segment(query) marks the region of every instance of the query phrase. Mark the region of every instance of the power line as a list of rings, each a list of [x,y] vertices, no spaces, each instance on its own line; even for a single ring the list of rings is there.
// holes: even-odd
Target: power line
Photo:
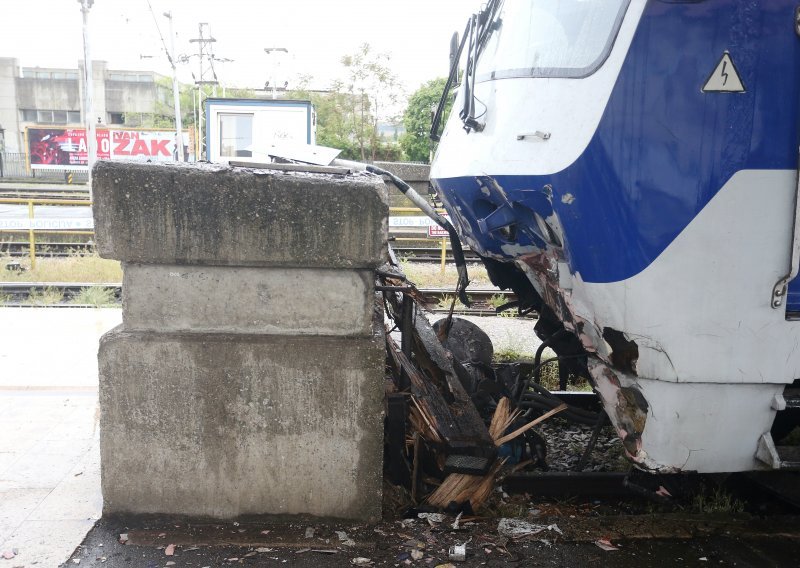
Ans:
[[[152,7],[150,0],[146,0],[150,12],[159,35],[164,51],[167,55],[168,60],[172,68],[175,69],[175,64],[173,60],[169,50],[168,50],[162,33],[155,14]]]

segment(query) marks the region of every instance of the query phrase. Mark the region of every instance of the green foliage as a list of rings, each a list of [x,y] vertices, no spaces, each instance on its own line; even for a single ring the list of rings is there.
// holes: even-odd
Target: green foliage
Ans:
[[[499,349],[495,349],[493,357],[495,363],[511,363],[516,362],[525,357],[525,353],[512,346],[507,346]]]
[[[394,161],[402,159],[402,148],[380,138],[378,131],[378,122],[393,119],[391,114],[400,96],[398,79],[391,70],[389,56],[382,54],[374,53],[368,43],[363,45],[354,53],[341,58],[343,77],[335,81],[327,92],[312,91],[308,89],[309,78],[302,79],[300,88],[287,94],[291,98],[311,100],[317,112],[317,144],[342,149],[341,158],[363,161],[387,160]]]
[[[51,287],[47,287],[41,290],[36,290],[31,287],[28,298],[23,303],[38,306],[50,305],[60,303],[63,299],[63,293],[57,289]]]
[[[446,83],[446,78],[439,78],[427,82],[414,93],[409,100],[408,106],[404,114],[403,121],[406,132],[401,136],[400,144],[408,159],[412,161],[428,162],[434,148],[429,136],[432,122],[432,117],[437,107]],[[446,106],[442,118],[442,123],[446,120],[453,103],[452,98],[448,97]]]
[[[96,287],[83,287],[76,296],[71,299],[70,304],[89,305],[97,307],[116,307],[118,304],[114,295],[114,291],[110,288]]]
[[[723,488],[719,487],[710,490],[702,490],[693,497],[693,506],[696,511],[707,514],[718,514],[716,513],[734,514],[744,512],[744,507],[743,503],[735,498]]]

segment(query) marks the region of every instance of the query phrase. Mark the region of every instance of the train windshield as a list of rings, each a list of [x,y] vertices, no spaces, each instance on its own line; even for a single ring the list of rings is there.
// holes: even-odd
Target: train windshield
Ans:
[[[526,2],[518,0],[506,0],[498,11],[493,32],[489,36],[478,61],[476,78],[480,81],[500,78],[523,77],[584,77],[596,71],[606,59],[611,49],[630,0],[537,0]]]

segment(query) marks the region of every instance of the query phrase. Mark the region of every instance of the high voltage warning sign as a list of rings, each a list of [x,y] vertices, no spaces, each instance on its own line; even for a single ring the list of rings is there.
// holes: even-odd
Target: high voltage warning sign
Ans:
[[[703,92],[744,92],[745,88],[738,71],[729,53],[725,51],[716,67],[706,81],[702,89]]]

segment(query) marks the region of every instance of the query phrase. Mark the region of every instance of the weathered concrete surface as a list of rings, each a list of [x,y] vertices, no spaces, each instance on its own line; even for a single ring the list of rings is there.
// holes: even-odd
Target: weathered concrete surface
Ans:
[[[102,257],[143,264],[187,264],[241,266],[280,266],[326,268],[374,268],[383,263],[386,257],[388,202],[386,187],[380,177],[365,173],[345,176],[280,172],[213,165],[169,164],[144,164],[129,162],[99,161],[93,171],[94,217],[98,251]]]
[[[384,342],[380,333],[368,338],[301,337],[229,334],[222,335],[126,332],[119,327],[102,337],[100,348],[100,380],[102,481],[105,513],[164,513],[224,519],[250,514],[305,514],[372,521],[380,519],[381,501]]]
[[[370,335],[372,330],[374,275],[368,270],[297,269],[287,268],[260,268],[125,264],[124,269],[123,294],[123,319],[126,330],[173,331],[305,335]]]

